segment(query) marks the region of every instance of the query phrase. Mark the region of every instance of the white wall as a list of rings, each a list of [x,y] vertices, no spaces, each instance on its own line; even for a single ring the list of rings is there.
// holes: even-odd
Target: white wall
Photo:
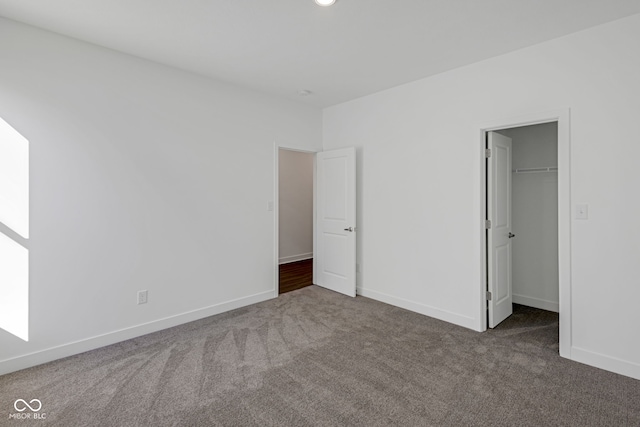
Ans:
[[[481,329],[480,290],[483,286],[481,258],[481,170],[480,129],[486,124],[515,117],[569,107],[571,112],[571,204],[589,203],[589,220],[571,220],[571,265],[572,321],[570,358],[640,378],[640,340],[636,339],[640,315],[637,305],[640,300],[640,244],[640,228],[637,220],[640,198],[635,197],[640,180],[636,167],[640,152],[638,120],[640,113],[640,55],[636,55],[640,31],[640,14],[628,18],[325,109],[323,138],[325,150],[356,145],[359,157],[359,261],[362,271],[359,293],[402,306],[470,328]]]
[[[512,230],[515,235],[512,246],[512,264],[513,302],[552,311],[559,312],[558,226],[558,172],[538,172],[536,173],[512,173]],[[522,169],[558,166],[558,135],[557,122],[508,129],[500,132],[512,139],[512,169]]]
[[[266,204],[274,198],[274,144],[316,150],[321,147],[321,110],[277,99],[8,21],[0,18],[0,116],[30,140],[31,200],[30,276],[31,338],[28,344],[0,329],[0,374],[29,365],[272,297],[274,293],[274,219]],[[149,290],[149,304],[136,306],[136,291]]]
[[[284,263],[313,258],[313,167],[314,157],[312,153],[280,149],[278,166],[279,176],[279,262]]]

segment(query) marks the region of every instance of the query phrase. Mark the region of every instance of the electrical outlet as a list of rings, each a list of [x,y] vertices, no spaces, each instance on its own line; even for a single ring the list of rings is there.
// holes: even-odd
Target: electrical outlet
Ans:
[[[148,291],[146,290],[142,290],[137,292],[137,303],[138,305],[142,304],[146,304],[148,300]]]

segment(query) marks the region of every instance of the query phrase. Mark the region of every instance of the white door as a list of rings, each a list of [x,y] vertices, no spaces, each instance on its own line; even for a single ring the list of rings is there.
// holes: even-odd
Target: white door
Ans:
[[[315,256],[316,262],[314,273],[314,283],[331,290],[355,297],[356,291],[356,181],[355,148],[351,147],[342,149],[316,153],[316,252]]]
[[[488,286],[491,296],[488,302],[489,314],[489,327],[493,328],[512,314],[512,248],[511,241],[514,236],[511,232],[512,221],[511,216],[511,168],[512,142],[510,138],[494,132],[488,132],[488,146],[491,152],[487,165],[488,174],[487,179],[487,216],[491,223],[487,233],[488,251]]]

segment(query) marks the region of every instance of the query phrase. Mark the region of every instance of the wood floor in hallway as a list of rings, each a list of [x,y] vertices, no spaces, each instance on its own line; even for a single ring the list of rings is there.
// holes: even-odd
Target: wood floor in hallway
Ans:
[[[306,287],[312,285],[313,259],[304,260],[280,265],[279,268],[280,275],[279,284],[279,293],[281,294]]]

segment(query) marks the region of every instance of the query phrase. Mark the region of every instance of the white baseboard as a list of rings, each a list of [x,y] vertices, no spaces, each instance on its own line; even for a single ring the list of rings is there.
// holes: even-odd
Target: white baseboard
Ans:
[[[0,375],[24,369],[59,359],[99,348],[193,321],[264,301],[274,298],[273,290],[264,292],[176,315],[109,333],[62,345],[17,357],[0,361]]]
[[[577,347],[571,347],[571,360],[589,365],[598,368],[640,380],[640,364],[597,353]]]
[[[554,312],[559,313],[559,304],[560,303],[531,297],[513,294],[513,303],[519,304],[540,309]]]
[[[476,331],[478,322],[475,318],[468,317],[455,313],[443,310],[430,306],[379,292],[358,287],[357,294],[411,311],[471,329]]]
[[[285,264],[304,260],[313,258],[313,254],[312,252],[310,253],[306,253],[295,255],[284,257],[279,258],[279,264]]]

